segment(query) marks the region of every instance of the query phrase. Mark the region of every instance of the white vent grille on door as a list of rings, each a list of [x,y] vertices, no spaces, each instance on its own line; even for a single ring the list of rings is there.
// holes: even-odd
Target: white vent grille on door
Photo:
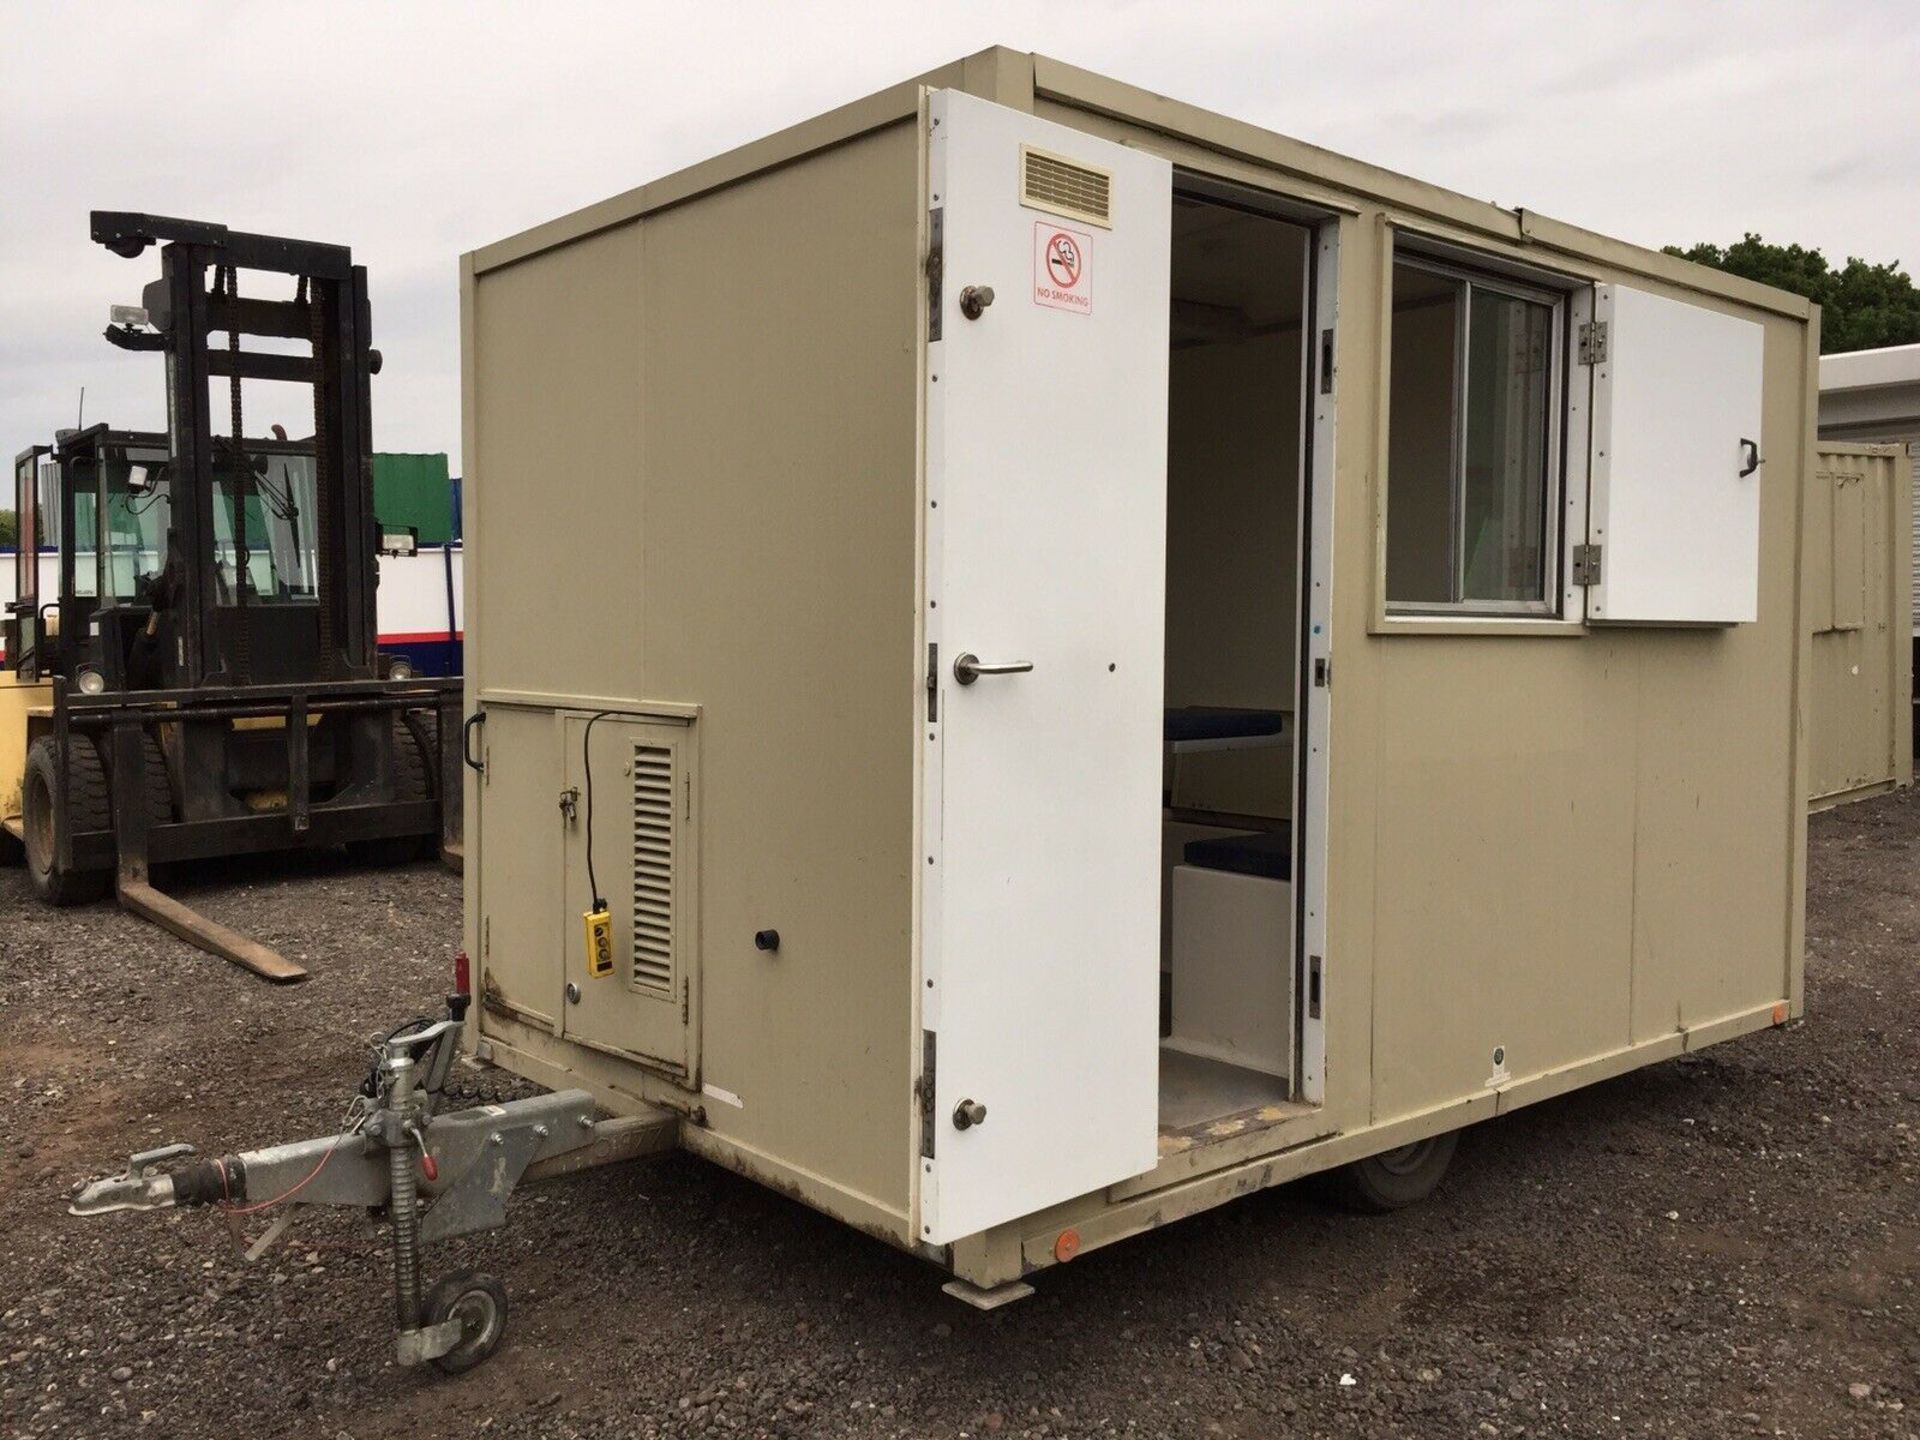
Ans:
[[[632,984],[637,988],[672,994],[676,978],[676,885],[679,837],[675,755],[670,747],[636,742],[633,752],[633,829]]]
[[[1107,171],[1024,145],[1021,149],[1021,203],[1026,206],[1111,228],[1111,175]]]

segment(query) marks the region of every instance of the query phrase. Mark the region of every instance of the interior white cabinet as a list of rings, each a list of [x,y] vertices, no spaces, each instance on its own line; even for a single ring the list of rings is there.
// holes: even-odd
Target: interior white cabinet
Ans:
[[[1656,624],[1734,624],[1757,620],[1760,496],[1765,457],[1761,450],[1763,332],[1761,325],[1719,311],[1617,285],[1600,285],[1595,291],[1594,384],[1589,544],[1598,547],[1599,579],[1589,590],[1589,621]]]

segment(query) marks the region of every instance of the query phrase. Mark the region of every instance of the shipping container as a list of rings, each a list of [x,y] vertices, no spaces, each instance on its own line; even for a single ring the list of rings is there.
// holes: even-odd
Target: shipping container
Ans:
[[[458,538],[454,523],[453,487],[449,477],[448,458],[444,453],[402,453],[378,452],[373,456],[375,512],[380,524],[387,532],[413,531],[419,544],[443,545]]]

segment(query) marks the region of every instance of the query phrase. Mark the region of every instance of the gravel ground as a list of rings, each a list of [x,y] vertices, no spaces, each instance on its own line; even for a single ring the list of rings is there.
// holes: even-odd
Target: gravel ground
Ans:
[[[328,862],[235,865],[175,889],[212,914],[298,955],[315,977],[299,988],[269,988],[105,906],[61,914],[34,905],[17,870],[0,882],[0,1435],[391,1436],[851,1435],[1920,1436],[1920,1354],[1914,1287],[1920,1268],[1920,1038],[1916,1038],[1920,798],[1909,792],[1814,819],[1806,1023],[1629,1075],[1467,1132],[1450,1179],[1430,1204],[1381,1220],[1333,1213],[1297,1186],[1256,1196],[1049,1272],[1033,1300],[984,1316],[942,1297],[932,1269],[684,1155],[525,1190],[505,1231],[428,1252],[428,1278],[462,1264],[501,1274],[515,1306],[508,1342],[490,1363],[457,1381],[399,1372],[390,1362],[390,1282],[383,1245],[358,1216],[309,1210],[259,1265],[242,1264],[225,1219],[208,1212],[72,1220],[62,1209],[67,1188],[139,1148],[176,1138],[216,1151],[331,1130],[366,1065],[373,1032],[435,1005],[459,931],[458,880],[429,866],[362,874]]]

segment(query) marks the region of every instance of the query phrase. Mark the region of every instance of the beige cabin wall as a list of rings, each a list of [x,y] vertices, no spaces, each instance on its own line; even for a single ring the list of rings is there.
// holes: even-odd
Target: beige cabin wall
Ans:
[[[1164,154],[1193,170],[1325,207],[1340,216],[1331,765],[1328,854],[1327,1121],[1342,1130],[1389,1123],[1612,1056],[1731,1016],[1799,1002],[1803,916],[1805,735],[1800,713],[1806,647],[1799,593],[1799,541],[1818,338],[1806,307],[1786,298],[1760,309],[1690,267],[1524,213],[1508,235],[1489,216],[1361,165],[1272,143],[1272,152],[1316,162],[1293,173],[1263,166],[1255,131],[1046,62],[1037,114]],[[1755,624],[1705,630],[1506,623],[1499,633],[1395,633],[1376,626],[1387,436],[1382,354],[1392,345],[1385,302],[1395,225],[1584,282],[1625,284],[1739,314],[1765,327],[1760,619]],[[1205,142],[1233,135],[1249,142],[1219,151]]]
[[[1380,488],[1388,483],[1380,365],[1347,366],[1340,395],[1335,566],[1337,676],[1332,741],[1329,1004],[1338,1012],[1351,989],[1370,1024],[1342,1023],[1358,1054],[1329,1082],[1376,1124],[1605,1057],[1719,1019],[1797,997],[1804,824],[1796,767],[1801,648],[1798,553],[1811,354],[1805,322],[1680,294],[1758,320],[1765,327],[1765,453],[1758,623],[1717,629],[1514,626],[1504,635],[1368,633],[1378,591]],[[1392,227],[1361,218],[1342,253],[1342,328],[1346,354],[1378,353]],[[1669,287],[1576,253],[1540,254],[1484,241],[1486,252],[1668,294]]]
[[[479,270],[470,290],[472,446],[469,450],[471,697],[513,718],[489,740],[494,769],[478,805],[482,857],[513,849],[524,861],[479,898],[473,925],[492,928],[493,974],[537,1015],[556,1006],[567,916],[557,913],[560,820],[546,839],[527,821],[554,808],[529,791],[488,824],[487,789],[558,784],[559,764],[526,759],[521,780],[498,774],[509,735],[528,734],[526,691],[580,711],[606,704],[698,706],[700,1086],[688,1095],[634,1073],[634,1090],[706,1109],[703,1139],[761,1177],[847,1197],[841,1212],[887,1217],[904,1236],[911,1183],[913,800],[917,638],[917,133],[900,122],[680,203]],[[482,1023],[549,1063],[567,1053],[518,1019]],[[754,948],[759,929],[779,930],[777,954]]]

